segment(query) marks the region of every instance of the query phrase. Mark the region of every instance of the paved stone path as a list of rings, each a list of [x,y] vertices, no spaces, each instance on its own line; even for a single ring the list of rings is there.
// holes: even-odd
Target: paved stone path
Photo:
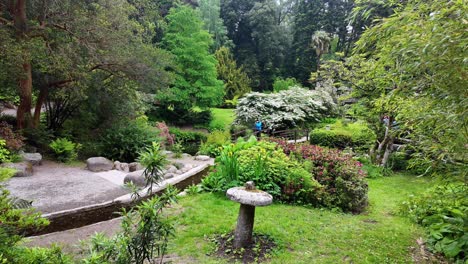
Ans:
[[[43,165],[33,167],[34,171],[33,176],[25,177],[16,177],[12,178],[6,182],[7,188],[13,196],[33,201],[33,207],[43,213],[49,213],[104,202],[129,193],[126,189],[102,177],[96,177],[96,173],[84,169],[84,165],[70,167],[63,164],[47,161],[43,161]]]
[[[11,195],[24,199],[33,201],[33,207],[42,213],[50,213],[110,201],[116,198],[129,193],[123,182],[126,173],[115,170],[95,173],[85,169],[85,164],[79,164],[76,166],[70,166],[63,164],[45,160],[41,166],[34,166],[34,171],[33,176],[27,177],[16,177],[12,178],[6,182],[7,189],[11,192]],[[194,165],[213,164],[215,160],[201,161],[196,161],[191,156],[179,159],[169,159],[169,161],[187,163]]]

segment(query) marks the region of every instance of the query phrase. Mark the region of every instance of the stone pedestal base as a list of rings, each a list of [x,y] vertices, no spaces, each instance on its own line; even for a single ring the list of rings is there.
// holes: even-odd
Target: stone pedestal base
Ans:
[[[254,222],[255,214],[255,206],[241,204],[240,207],[238,219],[234,237],[234,247],[237,248],[246,247],[252,244],[252,234]]]

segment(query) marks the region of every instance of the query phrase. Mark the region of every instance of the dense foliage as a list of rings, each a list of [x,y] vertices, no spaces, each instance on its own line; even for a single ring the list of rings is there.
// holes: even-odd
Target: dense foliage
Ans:
[[[459,175],[466,175],[466,150],[467,135],[466,131],[467,117],[465,113],[467,106],[465,87],[468,85],[467,78],[461,73],[466,72],[466,24],[467,8],[465,4],[459,1],[427,1],[412,0],[398,10],[398,12],[366,31],[358,43],[355,61],[359,61],[357,56],[365,56],[366,61],[356,65],[359,80],[356,84],[356,94],[368,99],[368,107],[375,114],[387,114],[391,120],[396,120],[400,126],[400,131],[393,129],[387,137],[389,142],[397,141],[403,135],[408,141],[408,146],[414,151],[413,160],[423,166],[430,167],[432,171],[445,170],[458,171]]]
[[[127,95],[134,95],[137,90],[151,91],[167,85],[171,78],[164,69],[170,64],[165,52],[155,46],[151,41],[154,34],[154,23],[160,19],[158,14],[149,17],[148,6],[139,1],[132,3],[124,0],[110,1],[105,0],[87,1],[55,1],[45,4],[41,1],[1,1],[0,6],[0,43],[5,44],[0,47],[1,67],[0,81],[2,88],[11,91],[16,89],[19,97],[18,120],[18,128],[39,127],[41,107],[47,104],[50,125],[57,128],[76,111],[82,101],[93,94],[89,92],[89,88],[94,87],[101,91],[111,87]],[[34,116],[30,115],[34,97],[36,98]],[[151,19],[153,23],[144,23]]]
[[[139,152],[143,151],[147,147],[151,146],[152,142],[156,142],[159,141],[159,133],[156,128],[149,125],[144,119],[133,121],[131,121],[125,124],[117,124],[109,128],[103,135],[96,144],[97,150],[98,153],[107,158],[124,162],[132,162],[136,160]]]
[[[273,86],[273,92],[278,92],[280,91],[289,89],[291,87],[295,87],[300,86],[294,78],[288,78],[284,79],[280,78],[276,78],[274,81]]]
[[[220,4],[220,0],[199,0],[198,5],[202,18],[204,22],[204,29],[208,31],[213,37],[213,45],[212,50],[217,50],[224,46],[228,47],[232,46],[232,43],[227,36],[227,30],[224,24],[223,18],[221,20],[220,14],[221,8]]]
[[[6,141],[2,139],[0,139],[0,163],[6,162],[9,161],[10,153],[10,152],[6,147]]]
[[[176,128],[170,128],[170,133],[175,136],[174,137],[175,141],[181,144],[186,153],[192,154],[192,155],[197,153],[202,142],[206,142],[207,140],[207,136],[205,133],[193,131],[183,130]]]
[[[219,154],[216,158],[217,163],[215,169],[207,178],[203,179],[203,188],[210,191],[223,192],[232,187],[239,186],[248,181],[253,181],[258,189],[268,192],[277,199],[293,202],[310,204],[315,203],[319,194],[320,186],[301,165],[292,160],[284,154],[282,150],[276,148],[276,144],[263,141],[257,141],[253,136],[247,141],[241,139],[235,144],[229,144],[222,147]]]
[[[258,141],[253,137],[247,141],[240,139],[237,144],[224,145],[216,159],[215,171],[203,180],[203,187],[210,191],[226,191],[229,187],[239,186],[248,181],[253,180],[257,187],[271,194],[277,199],[289,202],[310,204],[332,208],[338,208],[346,212],[360,213],[365,209],[368,203],[367,194],[367,184],[363,179],[366,175],[361,168],[361,164],[348,155],[336,150],[331,150],[309,145],[299,145],[289,144],[282,140]]]
[[[274,129],[280,129],[296,127],[308,122],[317,122],[322,118],[333,112],[335,106],[333,101],[329,94],[317,91],[312,91],[298,87],[294,87],[277,93],[270,94],[266,94],[254,92],[246,95],[244,98],[240,99],[236,111],[236,123],[252,127],[256,120],[262,120],[265,124],[265,128]]]
[[[24,138],[20,133],[16,132],[13,130],[13,126],[4,121],[0,122],[0,138],[4,140],[5,140],[6,146],[9,150],[16,151],[20,150],[24,145]]]
[[[409,201],[403,203],[400,208],[401,213],[410,217],[413,221],[422,225],[427,228],[428,243],[432,250],[442,253],[450,258],[457,260],[461,263],[467,258],[468,246],[467,225],[468,227],[468,202],[466,198],[467,186],[463,184],[446,184],[434,188],[419,196],[414,196],[410,197]]]
[[[200,147],[199,153],[202,154],[208,155],[212,157],[216,157],[219,156],[223,146],[229,144],[231,141],[231,136],[229,132],[230,131],[228,131],[217,130],[212,132],[207,136],[207,140],[203,142],[202,143]]]

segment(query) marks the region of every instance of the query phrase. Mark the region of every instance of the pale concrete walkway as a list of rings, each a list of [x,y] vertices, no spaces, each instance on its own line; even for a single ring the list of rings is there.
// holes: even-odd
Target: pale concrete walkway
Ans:
[[[34,171],[33,176],[27,177],[18,177],[12,178],[6,182],[6,186],[12,195],[20,198],[33,201],[33,207],[44,214],[50,213],[111,201],[119,197],[131,193],[124,186],[124,179],[127,173],[115,170],[95,173],[85,169],[84,163],[73,166],[63,164],[44,160],[42,165],[33,167]],[[192,157],[187,157],[178,159],[169,158],[169,162],[178,162],[198,166],[206,164],[214,165],[214,158],[207,161],[200,161],[196,160]]]
[[[130,192],[124,188],[102,177],[99,177],[98,173],[94,173],[85,169],[85,164],[72,167],[62,164],[49,161],[43,161],[43,165],[39,166],[34,166],[34,172],[33,176],[27,177],[18,177],[12,178],[6,182],[7,188],[13,196],[33,201],[33,207],[43,213],[50,213],[108,201]]]

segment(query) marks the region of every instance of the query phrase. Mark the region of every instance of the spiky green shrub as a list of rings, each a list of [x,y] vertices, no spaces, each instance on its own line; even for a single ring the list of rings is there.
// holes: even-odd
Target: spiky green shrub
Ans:
[[[167,250],[169,239],[174,236],[175,232],[173,222],[163,213],[164,209],[172,203],[176,201],[177,190],[170,185],[161,196],[156,196],[138,205],[129,211],[123,211],[122,216],[121,231],[111,238],[107,237],[103,234],[96,234],[91,240],[89,252],[89,256],[83,262],[88,263],[133,263],[137,264],[150,263],[155,263],[155,259],[158,259],[158,263],[162,263],[162,260]]]

